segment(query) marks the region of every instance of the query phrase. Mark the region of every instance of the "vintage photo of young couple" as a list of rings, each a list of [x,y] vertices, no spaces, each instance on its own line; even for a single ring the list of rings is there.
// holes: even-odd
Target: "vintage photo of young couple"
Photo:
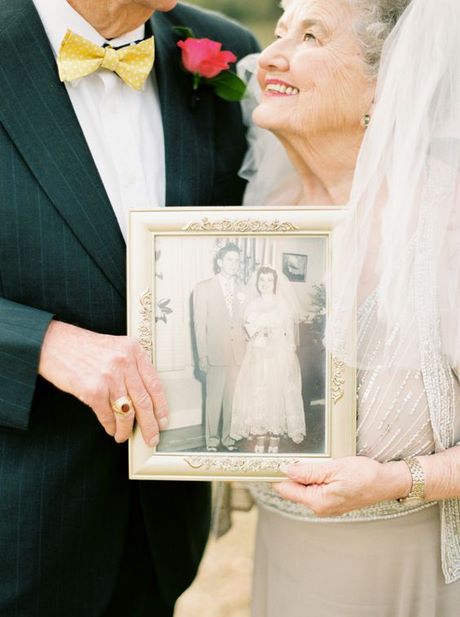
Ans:
[[[325,322],[326,300],[323,281],[326,261],[327,237],[296,238],[223,236],[191,237],[158,236],[155,241],[155,348],[157,369],[165,386],[171,410],[170,429],[163,431],[158,452],[190,451],[214,453],[276,454],[281,453],[320,453],[324,451],[326,418],[325,399],[326,356],[322,340]],[[291,282],[282,270],[287,256],[294,253],[308,256],[308,266],[303,281]]]

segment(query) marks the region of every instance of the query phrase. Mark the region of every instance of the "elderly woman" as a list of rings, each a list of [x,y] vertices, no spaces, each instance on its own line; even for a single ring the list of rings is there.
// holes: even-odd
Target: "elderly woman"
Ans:
[[[460,609],[460,427],[459,381],[460,349],[458,322],[459,282],[460,101],[459,42],[460,6],[453,0],[286,0],[274,42],[259,58],[258,79],[262,94],[252,119],[277,137],[277,145],[256,129],[246,173],[254,165],[245,203],[317,205],[348,204],[348,220],[337,231],[334,304],[339,318],[328,338],[329,349],[358,368],[358,456],[311,465],[302,463],[285,469],[289,479],[273,488],[264,484],[253,489],[260,507],[255,563],[253,617],[297,617],[308,615],[327,617],[454,617]],[[358,307],[357,359],[338,344],[347,338],[355,303]]]

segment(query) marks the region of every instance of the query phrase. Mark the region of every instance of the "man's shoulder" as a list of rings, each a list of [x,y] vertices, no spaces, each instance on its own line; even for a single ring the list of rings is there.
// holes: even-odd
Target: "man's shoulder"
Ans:
[[[195,286],[195,291],[199,292],[204,291],[208,289],[215,284],[217,280],[217,276],[216,275],[214,276],[209,278],[198,282]]]
[[[26,13],[27,7],[24,2],[10,2],[10,0],[0,0],[0,35],[2,34],[18,23],[23,20]]]
[[[172,26],[184,26],[191,28],[197,38],[209,38],[217,40],[223,43],[223,47],[229,49],[235,53],[239,58],[243,55],[257,51],[259,48],[257,41],[250,31],[237,22],[219,13],[201,8],[185,3],[178,3],[176,8],[164,14],[169,20]]]

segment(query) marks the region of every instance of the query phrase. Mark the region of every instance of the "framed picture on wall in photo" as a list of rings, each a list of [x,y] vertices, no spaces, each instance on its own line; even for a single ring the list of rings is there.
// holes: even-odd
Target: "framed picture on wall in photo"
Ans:
[[[305,283],[307,274],[308,255],[304,254],[283,253],[282,267],[283,273],[289,281]]]
[[[326,276],[333,254],[332,230],[344,214],[340,208],[297,208],[293,209],[247,208],[171,208],[131,212],[128,245],[129,332],[147,349],[165,388],[171,419],[156,448],[147,447],[137,429],[130,442],[130,477],[140,479],[170,479],[281,480],[280,464],[305,458],[316,461],[355,453],[355,421],[354,372],[329,354],[323,345],[324,331],[330,310],[330,278]]]

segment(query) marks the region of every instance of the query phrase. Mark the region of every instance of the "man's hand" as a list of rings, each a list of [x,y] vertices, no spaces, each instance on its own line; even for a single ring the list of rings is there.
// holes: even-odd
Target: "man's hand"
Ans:
[[[58,388],[73,395],[93,409],[99,421],[109,435],[114,436],[115,440],[120,443],[128,439],[132,431],[134,419],[138,422],[145,441],[149,446],[157,446],[159,439],[159,431],[168,425],[168,411],[167,402],[162,385],[153,367],[147,354],[135,339],[123,336],[102,335],[58,321],[52,321],[45,336],[40,357],[39,374]],[[129,396],[135,409],[123,416],[114,413],[112,406],[116,400],[124,396]]]
[[[203,373],[207,373],[208,369],[208,362],[207,358],[200,358],[199,361],[199,368]]]

